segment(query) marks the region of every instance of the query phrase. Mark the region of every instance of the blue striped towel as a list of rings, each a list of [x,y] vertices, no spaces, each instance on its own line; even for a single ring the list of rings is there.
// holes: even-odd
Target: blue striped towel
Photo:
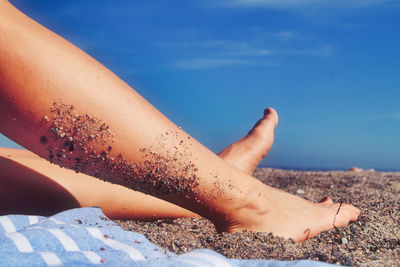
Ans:
[[[20,215],[0,216],[0,266],[90,266],[94,265],[117,266],[306,266],[319,267],[331,265],[313,261],[294,261],[290,262],[266,260],[240,260],[230,259],[210,250],[200,249],[180,255],[175,254],[158,247],[149,241],[142,235],[138,233],[124,230],[105,216],[99,208],[92,207],[68,210],[49,217]]]

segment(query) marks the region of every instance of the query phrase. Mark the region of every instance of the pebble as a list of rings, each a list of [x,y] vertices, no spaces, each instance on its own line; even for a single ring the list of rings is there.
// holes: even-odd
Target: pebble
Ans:
[[[376,252],[378,249],[378,247],[377,247],[373,245],[373,246],[370,247],[370,249],[372,252]]]
[[[397,183],[392,186],[395,192],[400,192],[400,183]]]
[[[46,136],[41,136],[40,141],[41,144],[47,144],[48,142],[48,140]]]
[[[301,189],[297,189],[296,192],[297,194],[302,195],[306,193],[305,190]]]
[[[207,243],[210,243],[214,241],[214,238],[210,237],[207,237],[206,240]]]
[[[349,242],[348,241],[347,238],[343,237],[341,240],[342,244],[345,245]]]
[[[356,167],[353,167],[349,168],[349,171],[352,172],[360,172],[365,171],[361,168]]]

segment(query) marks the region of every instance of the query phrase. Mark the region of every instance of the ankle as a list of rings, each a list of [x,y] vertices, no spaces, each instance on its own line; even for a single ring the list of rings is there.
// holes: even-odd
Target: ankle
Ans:
[[[243,195],[238,204],[235,208],[231,209],[229,214],[227,215],[224,228],[223,231],[231,232],[235,232],[242,231],[246,229],[248,230],[257,229],[265,223],[260,219],[270,211],[271,204],[265,196],[265,190],[263,190],[264,184],[257,180],[255,180],[253,185],[248,192],[249,193]]]

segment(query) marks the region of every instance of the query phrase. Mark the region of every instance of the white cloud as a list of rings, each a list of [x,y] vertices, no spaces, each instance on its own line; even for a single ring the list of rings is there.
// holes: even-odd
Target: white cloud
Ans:
[[[207,41],[201,44],[200,45],[206,48],[214,47],[218,48],[231,49],[236,49],[234,50],[241,49],[246,49],[249,47],[249,43],[247,41],[243,41],[223,40],[209,40],[211,41]]]
[[[334,49],[331,45],[325,44],[321,45],[318,45],[316,46],[312,49],[307,49],[287,50],[280,50],[275,52],[278,54],[284,54],[288,55],[293,54],[301,55],[320,56],[329,56],[333,54],[334,53]]]
[[[352,8],[367,7],[373,5],[385,4],[391,2],[396,2],[393,0],[225,0],[222,1],[223,5],[229,6],[248,7],[256,7],[277,8],[281,9],[296,8],[306,7],[335,8]]]
[[[236,66],[265,66],[280,65],[275,63],[269,62],[252,60],[240,59],[213,58],[193,58],[191,59],[186,59],[176,62],[176,66],[183,69],[206,69],[223,67]]]
[[[232,66],[278,66],[282,65],[282,57],[289,58],[294,55],[309,57],[322,57],[330,56],[334,53],[334,49],[331,45],[325,44],[318,44],[310,45],[305,48],[278,48],[272,49],[268,48],[263,44],[249,40],[246,42],[240,42],[232,40],[208,40],[210,41],[196,42],[191,44],[185,43],[167,44],[167,47],[182,49],[184,47],[186,56],[182,60],[175,61],[174,66],[183,69],[205,69],[218,68]],[[190,55],[198,54],[192,58]],[[198,52],[201,48],[201,53]],[[202,53],[202,56],[197,56]]]
[[[247,50],[243,50],[234,52],[234,54],[242,56],[269,56],[277,54],[278,52],[273,50],[267,49],[245,49]]]
[[[215,39],[191,40],[185,37],[183,41],[159,43],[157,45],[173,51],[173,53],[178,60],[173,62],[172,66],[177,68],[190,69],[196,69],[217,68],[229,66],[280,66],[291,59],[293,56],[310,57],[328,57],[334,54],[335,50],[333,46],[329,44],[319,42],[314,38],[308,36],[304,36],[301,32],[292,30],[286,30],[270,32],[261,28],[257,28],[241,39],[231,39],[227,38]]]
[[[370,119],[400,119],[400,111],[396,111],[389,113],[377,114],[370,117]]]
[[[274,49],[260,48],[262,49],[251,48],[240,50],[227,52],[226,54],[233,56],[254,56],[263,57],[277,55],[284,55],[288,56],[293,55],[318,56],[330,56],[334,53],[334,49],[331,45],[325,44],[320,45],[315,45],[311,48],[301,49],[300,48],[296,49]]]
[[[249,42],[245,41],[238,41],[222,39],[219,39],[215,40],[201,40],[189,42],[177,42],[161,43],[158,45],[163,47],[180,48],[193,48],[210,49],[214,49],[235,50],[246,49],[250,46]]]
[[[200,51],[200,49],[209,53],[222,55],[230,57],[235,56],[262,56],[285,55],[295,55],[293,54],[302,55],[328,56],[333,54],[334,50],[332,46],[328,44],[311,44],[307,45],[307,48],[299,48],[291,49],[287,48],[283,49],[275,48],[268,48],[265,40],[255,40],[249,39],[246,41],[224,40],[214,40],[191,42],[162,43],[157,45],[164,47],[176,49],[195,50]],[[294,32],[290,31],[282,32],[271,34],[272,35],[279,38],[297,38]],[[273,41],[269,42],[273,44]]]
[[[276,37],[277,36],[283,39],[284,40],[288,40],[293,39],[297,37],[297,34],[293,31],[284,31],[276,33]]]

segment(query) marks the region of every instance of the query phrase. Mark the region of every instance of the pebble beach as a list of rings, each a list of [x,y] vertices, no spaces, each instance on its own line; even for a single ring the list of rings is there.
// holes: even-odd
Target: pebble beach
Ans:
[[[159,220],[150,222],[130,221],[115,221],[125,229],[138,232],[144,235],[155,244],[174,253],[181,254],[196,249],[204,248],[213,250],[229,258],[244,259],[264,259],[289,260],[308,259],[330,263],[351,266],[398,266],[400,262],[400,172],[380,172],[359,170],[355,171],[329,171],[325,172],[309,171],[295,171],[266,168],[258,168],[252,175],[269,185],[303,197],[310,200],[317,201],[328,195],[336,202],[344,202],[351,203],[361,210],[361,214],[357,222],[351,223],[348,227],[336,228],[322,233],[302,243],[298,243],[275,236],[269,233],[256,233],[247,231],[239,233],[217,233],[213,224],[206,219],[192,218],[184,218],[173,220]]]

